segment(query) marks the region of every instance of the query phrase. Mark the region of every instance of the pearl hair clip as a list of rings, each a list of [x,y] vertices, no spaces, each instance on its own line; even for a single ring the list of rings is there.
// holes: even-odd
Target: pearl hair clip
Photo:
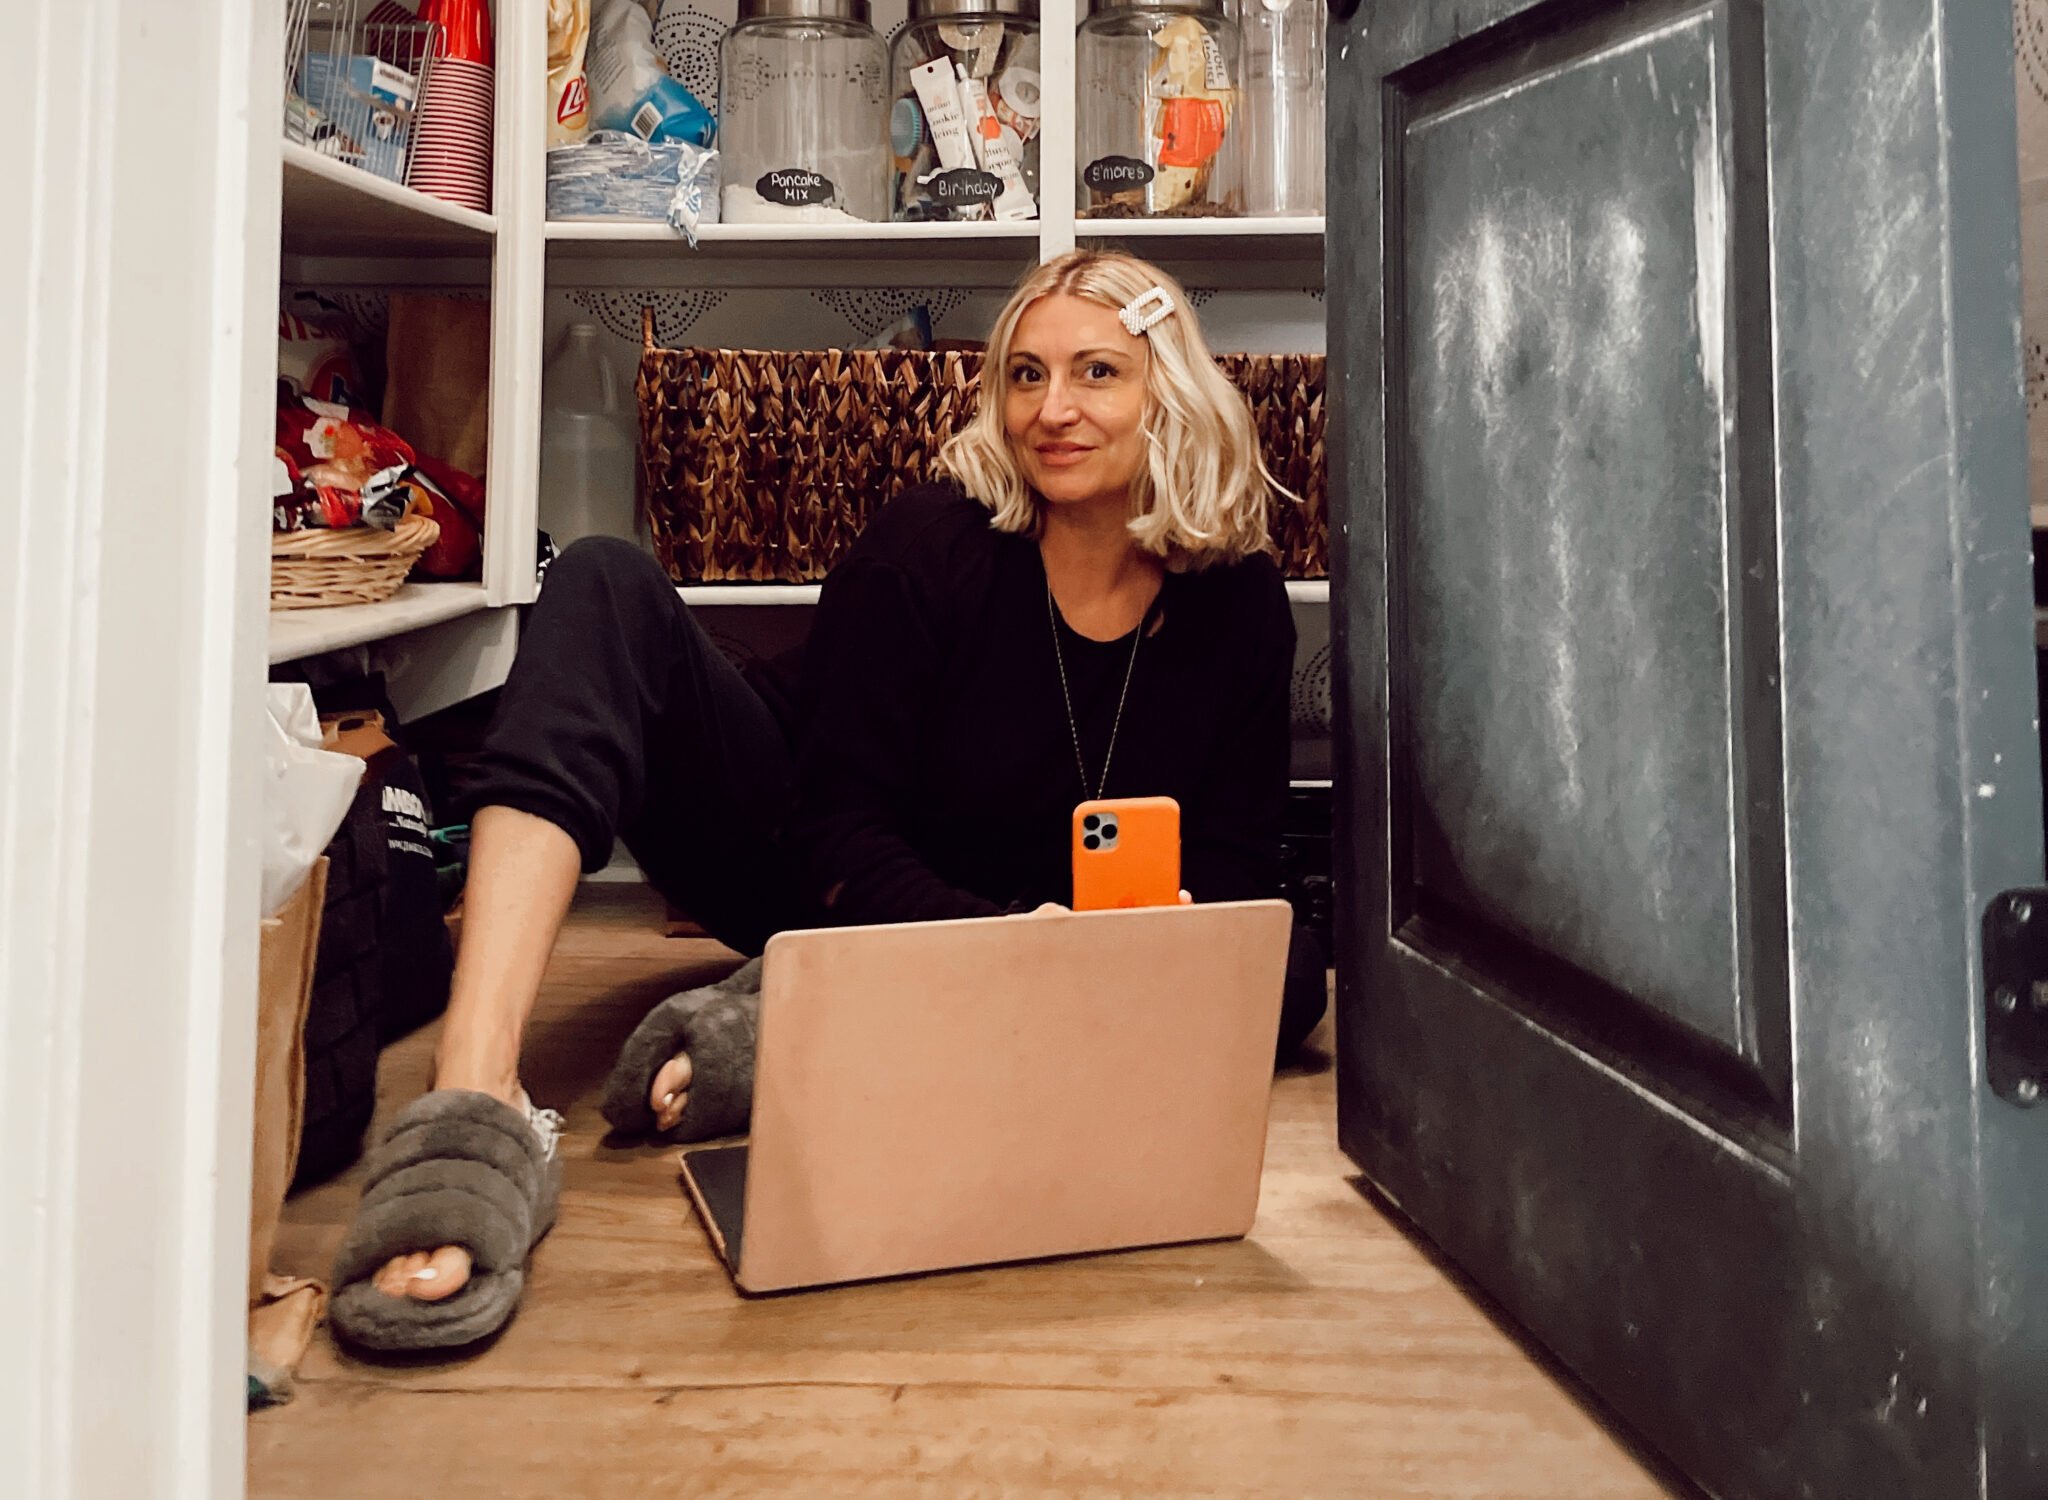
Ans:
[[[1163,285],[1155,285],[1125,304],[1120,310],[1120,320],[1132,336],[1142,336],[1152,327],[1171,315],[1175,309],[1174,300]]]

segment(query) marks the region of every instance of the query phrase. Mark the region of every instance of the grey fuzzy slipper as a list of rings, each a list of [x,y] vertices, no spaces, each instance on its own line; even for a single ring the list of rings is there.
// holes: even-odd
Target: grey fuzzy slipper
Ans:
[[[655,1007],[624,1043],[605,1087],[601,1108],[605,1119],[619,1132],[673,1142],[692,1142],[735,1133],[745,1128],[750,1114],[763,959],[756,958],[716,984],[670,996]],[[678,1125],[665,1132],[657,1131],[649,1096],[657,1072],[678,1053],[688,1053],[693,1071],[685,1108]]]
[[[432,1091],[404,1108],[367,1162],[364,1192],[332,1272],[331,1326],[344,1340],[368,1349],[389,1352],[458,1348],[498,1332],[518,1306],[530,1251],[555,1221],[563,1168],[554,1148],[560,1117],[521,1111],[487,1094],[452,1089]],[[471,1277],[461,1290],[441,1302],[386,1295],[372,1281],[389,1259],[457,1244],[472,1256]]]

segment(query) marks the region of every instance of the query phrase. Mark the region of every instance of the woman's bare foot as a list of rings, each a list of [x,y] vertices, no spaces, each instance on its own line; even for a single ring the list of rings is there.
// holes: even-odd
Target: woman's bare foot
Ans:
[[[665,1132],[673,1128],[680,1120],[687,1106],[688,1090],[693,1074],[691,1062],[687,1054],[678,1053],[656,1073],[650,1092],[649,1105],[655,1116],[658,1129]]]
[[[763,964],[758,957],[714,983],[669,995],[651,1008],[622,1044],[603,1087],[600,1109],[609,1126],[623,1135],[677,1143],[711,1139],[744,1131],[750,1113],[757,1013]]]
[[[373,1284],[386,1295],[430,1302],[452,1297],[468,1283],[473,1264],[469,1252],[461,1245],[444,1245],[430,1252],[418,1252],[391,1258],[373,1279]],[[523,1114],[530,1112],[530,1103],[523,1089],[515,1083],[508,1089],[502,1085],[477,1091],[491,1094]],[[437,1069],[436,1088],[472,1087],[454,1080],[451,1069]]]

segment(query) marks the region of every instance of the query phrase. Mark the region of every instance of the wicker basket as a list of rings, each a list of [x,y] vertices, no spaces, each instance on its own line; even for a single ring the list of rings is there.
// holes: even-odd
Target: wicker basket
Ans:
[[[670,350],[657,347],[649,313],[637,384],[645,513],[658,557],[678,582],[815,580],[823,577],[846,552],[874,512],[904,489],[933,478],[938,450],[975,411],[982,355],[962,352]],[[1320,578],[1327,570],[1324,358],[1320,356],[1227,355],[1218,363],[1250,400],[1269,468],[1302,502],[1275,496],[1269,525],[1287,575]]]
[[[407,515],[393,532],[365,526],[336,530],[317,529],[272,533],[270,600],[273,610],[384,602],[399,590],[416,560],[440,537],[437,523],[420,515]]]

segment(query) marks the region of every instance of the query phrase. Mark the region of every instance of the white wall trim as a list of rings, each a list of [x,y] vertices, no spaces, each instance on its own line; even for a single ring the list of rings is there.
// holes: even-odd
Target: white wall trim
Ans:
[[[0,487],[0,1113],[9,1133],[0,1166],[0,1438],[9,1496],[233,1497],[241,1494],[243,1326],[259,812],[269,409],[276,280],[281,6],[266,0],[29,0],[17,29],[20,132],[0,180],[0,456],[14,471]]]

